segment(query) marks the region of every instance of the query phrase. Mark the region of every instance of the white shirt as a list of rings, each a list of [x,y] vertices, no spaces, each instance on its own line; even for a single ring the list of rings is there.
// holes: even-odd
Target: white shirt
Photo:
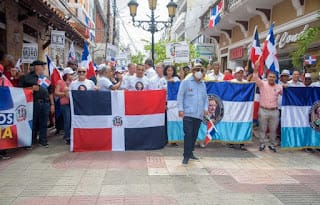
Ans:
[[[305,87],[305,85],[301,82],[298,81],[297,83],[294,83],[292,80],[288,82],[288,87]]]
[[[219,72],[219,74],[217,75],[213,74],[215,73],[213,72],[209,74],[208,75],[209,80],[218,81],[223,81],[224,75],[223,74]]]
[[[124,75],[122,81],[121,86],[120,84],[120,89],[126,89],[128,84],[129,84],[131,78],[135,76],[135,74],[131,75],[128,73]]]
[[[157,75],[153,77],[150,81],[150,89],[154,90],[167,89],[167,82],[165,78],[166,77],[161,77],[161,78]]]
[[[235,79],[230,80],[230,82],[234,82],[243,83],[248,83],[248,81],[244,79],[242,81],[238,81],[238,80],[234,78]]]
[[[126,88],[129,90],[150,90],[150,80],[145,76],[144,76],[141,78],[136,76],[132,76],[134,77],[131,77],[128,84]]]
[[[154,71],[153,67],[151,67],[145,70],[145,76],[149,79],[154,78],[152,77],[157,76],[157,74],[155,70]]]
[[[95,86],[94,82],[90,80],[86,79],[83,81],[78,81],[80,80],[73,81],[70,85],[70,90],[94,90]]]
[[[320,87],[320,81],[318,81],[313,83],[309,86],[312,87]]]
[[[103,77],[100,77],[97,83],[97,87],[98,86],[100,91],[111,91],[113,86],[113,84],[107,77],[101,76]]]

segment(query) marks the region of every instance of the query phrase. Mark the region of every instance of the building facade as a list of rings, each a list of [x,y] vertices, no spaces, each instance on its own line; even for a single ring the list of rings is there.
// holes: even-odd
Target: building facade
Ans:
[[[72,41],[74,44],[77,62],[80,62],[83,49],[84,40],[88,42],[92,53],[93,59],[102,62],[106,57],[106,44],[112,40],[111,36],[112,34],[110,24],[110,1],[94,0],[18,0],[14,1],[8,0],[4,0],[0,2],[0,50],[13,56],[16,60],[22,57],[23,43],[32,43],[36,45],[38,50],[37,57],[39,59],[45,60],[45,54],[48,54],[57,65],[66,66],[67,57]],[[65,43],[63,48],[53,48],[51,45],[51,34],[52,30],[65,31]],[[29,71],[29,63],[24,63],[24,72]]]
[[[308,0],[270,0],[266,1],[246,0],[223,0],[223,8],[220,22],[212,29],[207,28],[210,17],[211,8],[218,4],[221,1],[217,1],[206,10],[201,17],[201,38],[206,43],[211,43],[215,45],[217,58],[223,65],[223,69],[230,68],[234,68],[239,65],[243,66],[247,65],[249,52],[251,46],[255,27],[257,26],[261,43],[265,40],[272,22],[275,24],[274,31],[279,59],[280,69],[293,69],[290,56],[290,53],[296,49],[295,43],[302,32],[309,27],[316,27],[320,26],[320,22],[317,13],[320,9],[320,1]],[[320,54],[320,42],[314,42],[308,50],[308,54],[315,55],[319,58]]]

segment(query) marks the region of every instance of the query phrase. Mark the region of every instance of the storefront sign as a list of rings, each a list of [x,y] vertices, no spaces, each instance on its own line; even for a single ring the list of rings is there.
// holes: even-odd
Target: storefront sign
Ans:
[[[61,31],[53,30],[51,32],[51,45],[49,45],[53,48],[64,48],[65,46],[65,31]]]
[[[277,44],[279,48],[284,48],[286,45],[287,44],[296,42],[299,38],[305,31],[306,30],[309,28],[309,24],[307,24],[301,32],[294,34],[288,34],[288,32],[283,32],[282,34],[278,34],[276,37],[276,46]]]
[[[235,59],[243,57],[243,47],[236,47],[238,48],[234,48],[230,50],[230,59]]]
[[[38,59],[38,44],[34,43],[25,43],[23,44],[22,53],[22,63],[31,63],[36,60]]]

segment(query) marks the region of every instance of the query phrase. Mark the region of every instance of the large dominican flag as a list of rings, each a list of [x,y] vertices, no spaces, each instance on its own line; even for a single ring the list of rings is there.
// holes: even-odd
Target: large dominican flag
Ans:
[[[198,140],[204,140],[207,134],[210,134],[211,140],[214,141],[221,141],[237,143],[252,141],[252,132],[255,89],[255,83],[245,83],[245,84],[226,82],[207,82],[206,85],[209,98],[209,107],[211,104],[215,106],[215,112],[211,115],[215,115],[213,120],[214,126],[210,133],[207,133],[207,128],[202,122],[198,135]],[[182,119],[178,117],[177,98],[176,98],[179,87],[179,82],[175,83],[168,83],[168,94],[167,117],[168,141],[179,141],[183,140],[183,130]]]
[[[32,90],[25,89],[21,88],[9,87],[0,87],[0,145],[0,149],[6,149],[20,147],[31,146],[32,136],[32,130],[33,108],[33,97]]]
[[[90,54],[88,45],[86,41],[84,43],[84,49],[82,55],[82,57],[81,66],[87,69],[87,76],[86,74],[87,79],[89,79],[94,76],[95,76],[95,74],[94,65]]]
[[[255,65],[256,63],[259,59],[262,54],[262,51],[260,45],[260,41],[258,31],[256,26],[255,28],[253,38],[252,46],[250,52],[250,59],[252,64],[252,68],[255,68]],[[260,65],[259,63],[259,68],[258,72],[260,76],[263,75],[264,71],[264,65],[262,62]]]
[[[47,54],[46,56],[47,64],[48,68],[51,81],[50,84],[52,84],[52,86],[56,86],[57,82],[62,79],[61,73],[58,70],[55,64]]]
[[[71,136],[71,151],[96,151],[101,150],[110,151],[137,150],[160,149],[165,145],[165,114],[166,90],[158,90],[156,91],[116,91],[108,92],[86,91],[72,91],[71,96],[71,111],[72,115]]]
[[[275,39],[273,30],[274,26],[274,24],[272,24],[270,28],[269,33],[264,43],[262,51],[261,63],[263,64],[263,61],[268,70],[269,70],[277,74],[277,76],[279,76],[280,70],[280,68],[278,60],[278,56],[276,48]]]
[[[281,148],[311,148],[320,147],[320,89],[315,87],[290,87],[283,90],[282,105],[281,110]]]
[[[222,11],[223,5],[223,1],[221,0],[217,5],[211,8],[211,13],[209,22],[208,27],[208,28],[212,28],[216,26],[220,21],[220,15]]]

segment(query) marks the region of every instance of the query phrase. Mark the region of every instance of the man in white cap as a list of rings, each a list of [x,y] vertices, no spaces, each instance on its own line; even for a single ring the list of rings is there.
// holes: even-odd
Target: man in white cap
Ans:
[[[242,66],[238,66],[237,68],[236,66],[235,74],[235,78],[229,81],[231,82],[244,83],[248,83],[248,81],[244,79],[244,68]],[[246,149],[244,144],[240,144],[239,148],[242,150],[246,151],[248,149]],[[233,144],[229,144],[227,145],[231,148],[235,148],[235,145]]]
[[[311,86],[312,82],[312,75],[309,73],[305,73],[304,85],[307,87]]]
[[[316,82],[314,82],[309,86],[314,87],[320,87],[320,71],[318,74],[318,81]]]
[[[240,66],[238,66],[237,68],[236,66],[235,74],[235,78],[231,80],[230,81],[230,82],[247,83],[248,81],[244,79],[244,68]]]
[[[283,85],[287,84],[289,80],[290,74],[289,70],[284,69],[284,71],[283,69],[280,75],[280,80],[279,84],[282,85]]]

